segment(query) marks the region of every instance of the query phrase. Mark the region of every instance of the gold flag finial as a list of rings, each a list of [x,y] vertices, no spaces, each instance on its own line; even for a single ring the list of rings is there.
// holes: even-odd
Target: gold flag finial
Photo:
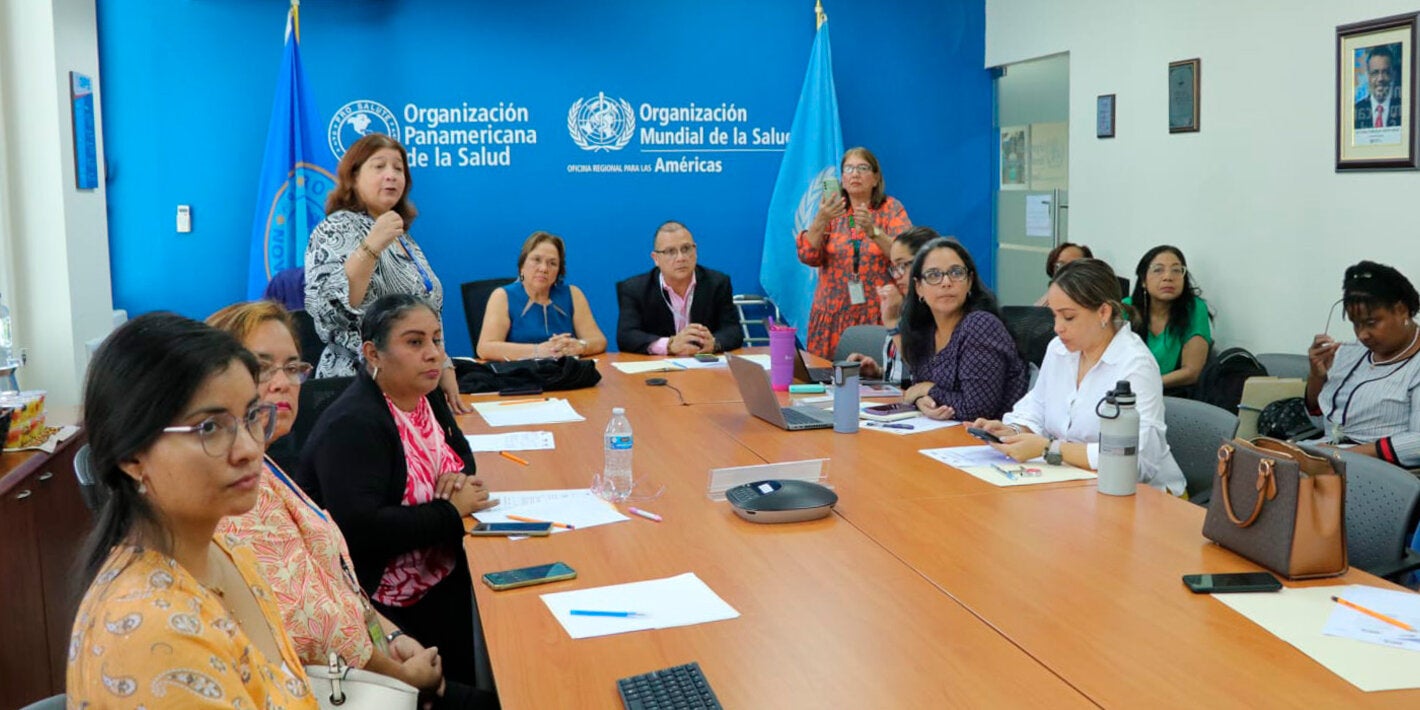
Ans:
[[[821,28],[822,24],[827,21],[827,17],[823,9],[822,2],[821,0],[816,0],[815,12],[816,16],[816,29]]]
[[[291,0],[290,7],[292,18],[292,30],[296,41],[298,44],[300,40],[299,21],[299,10],[300,0]]]

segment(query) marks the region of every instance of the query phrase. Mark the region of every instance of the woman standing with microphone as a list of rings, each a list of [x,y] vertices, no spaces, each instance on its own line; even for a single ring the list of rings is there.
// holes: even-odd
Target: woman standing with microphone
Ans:
[[[326,201],[327,217],[311,233],[305,259],[306,279],[305,304],[314,321],[318,335],[326,345],[316,370],[317,378],[355,375],[361,346],[360,323],[364,310],[384,295],[408,294],[420,297],[442,312],[443,287],[422,251],[406,231],[418,213],[408,196],[412,186],[406,151],[398,141],[386,135],[371,133],[358,140],[343,156],[337,170],[337,183]],[[452,361],[446,361],[439,385],[455,414],[471,411],[460,402]]]

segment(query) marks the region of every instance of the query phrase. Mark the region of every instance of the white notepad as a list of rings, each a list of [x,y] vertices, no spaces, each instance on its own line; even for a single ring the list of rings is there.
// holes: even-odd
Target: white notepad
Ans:
[[[567,400],[558,398],[478,402],[473,404],[474,409],[493,427],[510,426],[522,426],[585,421],[585,418],[575,411]]]

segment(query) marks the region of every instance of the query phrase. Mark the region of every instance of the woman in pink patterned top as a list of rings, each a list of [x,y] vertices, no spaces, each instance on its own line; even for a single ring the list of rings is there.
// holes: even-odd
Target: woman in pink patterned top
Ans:
[[[350,665],[397,678],[426,692],[442,696],[437,705],[459,707],[473,704],[474,691],[457,685],[450,691],[443,682],[442,661],[436,648],[427,648],[374,609],[355,579],[344,536],[325,513],[268,456],[260,482],[256,505],[246,515],[224,518],[218,530],[242,541],[254,551],[264,577],[271,583],[286,629],[303,664],[325,665],[330,651],[339,654]],[[288,311],[274,302],[262,301],[231,305],[210,316],[207,323],[232,334],[256,356],[261,366],[258,387],[262,402],[277,406],[277,420],[273,440],[289,434],[296,417],[301,385],[312,371],[312,365],[299,360],[294,324]]]
[[[424,300],[406,293],[381,297],[365,310],[361,324],[362,364],[353,383],[322,413],[303,445],[296,480],[313,501],[325,507],[346,538],[358,585],[370,596],[375,608],[426,645],[439,648],[446,679],[475,685],[475,610],[468,559],[463,547],[465,517],[495,504],[478,478],[471,450],[438,386],[444,361],[443,332],[437,312]]]

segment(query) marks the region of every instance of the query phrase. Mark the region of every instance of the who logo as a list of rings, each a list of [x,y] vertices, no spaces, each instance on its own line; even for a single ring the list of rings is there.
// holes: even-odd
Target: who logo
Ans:
[[[580,98],[572,104],[568,112],[567,127],[572,140],[582,149],[588,151],[607,151],[620,150],[628,144],[634,134],[636,119],[632,106],[625,99],[609,99],[602,91],[597,96],[584,99]]]

